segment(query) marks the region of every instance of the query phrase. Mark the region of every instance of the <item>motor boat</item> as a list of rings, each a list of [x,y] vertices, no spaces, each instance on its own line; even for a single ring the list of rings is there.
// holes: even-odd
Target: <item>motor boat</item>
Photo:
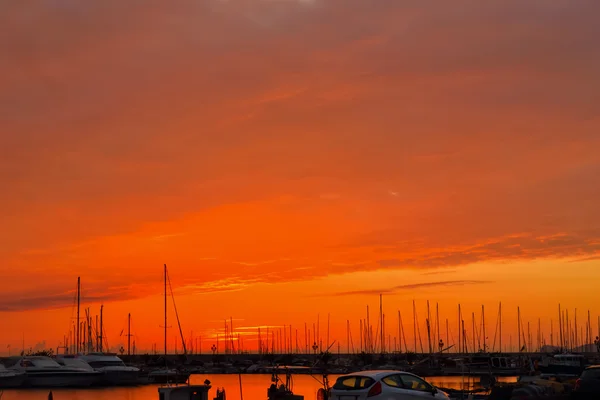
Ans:
[[[49,357],[43,356],[27,356],[19,359],[13,367],[14,370],[25,372],[27,378],[25,382],[25,386],[36,387],[87,387],[99,381],[101,377],[101,373],[77,363],[69,362],[64,362],[65,366]]]
[[[208,393],[211,388],[209,380],[202,385],[167,386],[158,388],[159,400],[209,400]],[[217,396],[214,400],[225,400],[224,391],[218,391]]]
[[[147,378],[149,383],[153,384],[180,384],[185,383],[188,381],[190,374],[186,372],[166,368],[164,369],[155,370],[149,372]]]
[[[0,364],[0,389],[15,388],[22,386],[25,383],[27,376],[24,371],[19,371],[12,369],[7,369],[4,365]]]
[[[115,354],[109,353],[89,353],[78,357],[86,362],[95,370],[102,373],[101,384],[109,386],[122,386],[135,385],[139,384],[140,370],[139,368],[128,366]]]

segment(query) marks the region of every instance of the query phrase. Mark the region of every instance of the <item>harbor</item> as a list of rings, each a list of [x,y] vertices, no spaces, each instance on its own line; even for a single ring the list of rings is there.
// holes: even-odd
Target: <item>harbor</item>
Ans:
[[[321,397],[329,398],[332,387],[329,382],[344,375],[402,373],[419,380],[427,379],[431,387],[460,399],[467,395],[493,399],[495,392],[511,385],[531,386],[549,395],[568,394],[576,385],[577,380],[587,367],[600,365],[599,339],[589,342],[593,336],[591,316],[588,311],[585,329],[577,324],[577,313],[570,322],[568,311],[558,306],[559,318],[558,346],[554,346],[555,330],[550,331],[551,345],[547,344],[539,322],[535,345],[529,323],[525,329],[518,309],[517,353],[502,346],[502,304],[499,305],[494,338],[490,345],[486,329],[485,310],[482,305],[479,323],[472,312],[470,333],[466,328],[462,307],[458,304],[459,330],[456,338],[452,337],[447,319],[442,326],[437,302],[433,314],[428,301],[425,322],[426,336],[422,338],[415,304],[413,300],[413,348],[409,347],[400,311],[397,315],[397,330],[394,336],[386,331],[383,295],[379,295],[379,312],[373,325],[368,305],[364,321],[360,320],[359,342],[354,345],[350,321],[347,321],[345,352],[339,342],[330,332],[331,315],[327,314],[325,333],[321,337],[320,318],[313,325],[313,337],[306,322],[303,340],[291,326],[268,327],[264,333],[258,327],[255,338],[257,346],[254,350],[245,348],[239,331],[234,330],[233,318],[225,319],[222,335],[217,335],[209,353],[202,353],[202,347],[193,336],[186,338],[179,317],[167,267],[163,265],[163,351],[159,353],[156,345],[151,352],[138,353],[131,332],[131,314],[127,320],[127,347],[115,354],[103,350],[109,347],[103,323],[103,306],[93,322],[90,308],[85,308],[85,317],[81,318],[81,279],[77,278],[76,317],[79,322],[56,349],[22,351],[20,355],[0,358],[0,390],[25,390],[29,393],[50,388],[94,391],[126,387],[133,388],[161,385],[189,385],[206,376],[203,382],[219,381],[218,376],[238,376],[241,397],[243,376],[257,376],[250,381],[269,375],[274,385],[269,395],[279,394],[280,377],[285,376],[284,392],[292,394],[292,377],[311,378],[321,382]],[[168,340],[169,314],[175,314],[182,353],[177,352],[177,340],[170,349]],[[211,385],[206,383],[203,392]]]

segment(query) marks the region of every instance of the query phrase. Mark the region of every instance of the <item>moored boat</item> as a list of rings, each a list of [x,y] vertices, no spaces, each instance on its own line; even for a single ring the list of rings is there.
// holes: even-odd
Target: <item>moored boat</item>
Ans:
[[[57,361],[45,356],[27,356],[22,358],[12,367],[16,370],[25,372],[26,376],[25,386],[36,387],[87,387],[98,382],[101,376],[99,372],[78,366],[74,366],[60,365]]]
[[[21,386],[25,383],[27,376],[24,371],[19,371],[12,369],[7,369],[4,365],[0,364],[0,389],[11,388],[17,388]]]
[[[125,364],[116,354],[108,353],[90,353],[79,357],[86,362],[95,370],[102,374],[101,381],[101,385],[114,386],[122,386],[137,385],[139,382],[140,369],[135,367],[125,365]]]
[[[155,370],[149,372],[147,378],[149,383],[160,384],[182,384],[187,382],[189,378],[190,374],[186,372],[166,368],[164,369]]]
[[[210,389],[211,389],[210,382],[206,381],[204,385],[170,386],[158,388],[159,400],[209,400],[208,394]],[[224,400],[224,397],[221,398]]]

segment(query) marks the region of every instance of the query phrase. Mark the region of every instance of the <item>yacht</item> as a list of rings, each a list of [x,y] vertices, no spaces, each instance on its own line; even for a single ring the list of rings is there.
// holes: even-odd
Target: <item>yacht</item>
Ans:
[[[137,385],[139,383],[140,369],[135,367],[125,365],[125,364],[115,353],[89,353],[86,355],[79,356],[80,359],[86,362],[95,370],[102,373],[101,383],[104,385],[117,386]]]
[[[0,363],[0,389],[11,388],[16,388],[21,386],[24,384],[27,377],[25,372],[12,369],[6,369],[4,365]]]
[[[86,387],[98,382],[102,374],[78,363],[66,362],[62,365],[48,356],[27,356],[19,359],[13,367],[16,370],[25,372],[27,377],[24,385],[34,387]]]

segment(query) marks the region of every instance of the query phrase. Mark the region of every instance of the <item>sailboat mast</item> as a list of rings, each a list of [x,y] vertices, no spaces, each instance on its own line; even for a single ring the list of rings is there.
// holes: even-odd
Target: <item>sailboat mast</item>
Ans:
[[[103,326],[103,305],[101,305],[100,310],[100,331],[99,343],[100,341],[99,347],[99,351],[102,352],[103,352],[103,348],[104,338],[103,333],[104,335]]]
[[[430,355],[432,352],[431,333],[431,329],[430,322],[431,321],[430,316],[431,318],[430,311],[430,307],[429,300],[427,300],[427,325],[428,341],[428,345]]]
[[[520,311],[520,307],[518,307],[518,345],[518,351],[520,354],[521,350],[521,324]]]
[[[559,303],[558,307],[559,325],[559,331],[560,349],[562,353],[563,345],[563,331],[562,316],[561,307]]]
[[[436,303],[436,323],[438,347],[441,340],[440,331],[439,312],[439,306],[437,302]],[[444,347],[440,347],[440,352],[443,348]]]
[[[382,294],[380,294],[380,339],[381,353],[382,355],[385,351],[385,346],[384,327],[383,319],[382,298]]]
[[[165,263],[164,266],[164,353],[165,359],[166,361],[167,351],[167,267]]]
[[[462,305],[458,304],[458,353],[461,353],[462,344],[461,335],[462,332],[461,323],[462,318],[461,313],[461,306]]]
[[[499,306],[499,343],[500,353],[502,353],[502,305],[500,301]]]
[[[128,358],[131,354],[130,352],[131,342],[131,330],[130,332],[131,324],[131,315],[132,314],[128,313],[128,342],[127,346]]]
[[[76,335],[76,353],[79,353],[80,347],[80,277],[78,277],[77,280],[77,314]]]
[[[485,314],[484,305],[482,305],[482,315],[483,341],[483,349],[484,353],[487,352],[486,343],[486,338],[485,319]]]
[[[415,355],[417,352],[417,330],[416,313],[416,309],[415,302],[413,299],[413,323],[414,337],[414,341]]]

